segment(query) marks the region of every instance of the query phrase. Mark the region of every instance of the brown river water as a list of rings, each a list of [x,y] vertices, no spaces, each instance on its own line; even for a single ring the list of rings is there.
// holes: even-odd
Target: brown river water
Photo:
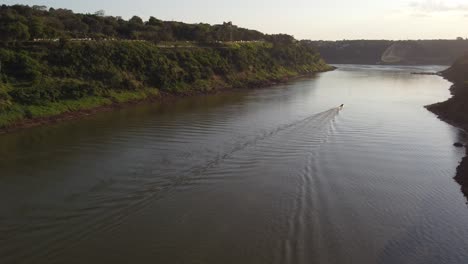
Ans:
[[[452,144],[465,138],[461,131],[439,120],[422,106],[448,99],[450,83],[437,76],[411,75],[413,71],[432,71],[445,69],[437,66],[407,67],[340,65],[338,70],[267,88],[180,99],[163,104],[145,104],[77,120],[0,135],[0,263],[241,263],[245,264],[282,263],[468,263],[468,208],[459,186],[452,178],[464,153],[463,149],[454,148]],[[336,108],[344,102],[344,109]]]

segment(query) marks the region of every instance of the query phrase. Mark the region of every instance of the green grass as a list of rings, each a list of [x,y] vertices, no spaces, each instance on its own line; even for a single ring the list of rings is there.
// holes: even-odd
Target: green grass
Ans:
[[[0,112],[0,128],[5,128],[25,119],[29,119],[49,117],[56,116],[65,113],[91,109],[112,104],[113,103],[122,103],[147,99],[150,97],[155,97],[159,95],[159,90],[154,88],[147,88],[137,91],[120,91],[122,92],[112,91],[105,96],[97,96],[87,97],[75,100],[64,100],[56,102],[52,102],[41,105],[26,105],[14,104],[6,110]]]
[[[92,109],[100,106],[109,105],[113,102],[110,99],[102,97],[87,97],[76,100],[66,100],[57,102],[53,102],[42,105],[37,105],[23,106],[26,118],[37,118],[54,116],[69,112]]]
[[[159,95],[159,90],[154,88],[146,88],[141,90],[135,91],[119,91],[111,90],[108,94],[107,96],[113,101],[118,103],[122,103],[147,99],[149,97],[154,97]]]
[[[12,124],[25,118],[25,113],[21,106],[17,105],[12,105],[9,110],[1,111],[0,114],[0,128],[4,128]]]

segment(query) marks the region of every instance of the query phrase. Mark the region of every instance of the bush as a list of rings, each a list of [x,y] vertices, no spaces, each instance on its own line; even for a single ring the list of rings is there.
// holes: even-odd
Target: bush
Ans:
[[[21,87],[13,89],[9,94],[15,101],[24,104],[39,105],[55,101],[59,99],[61,94],[58,86],[53,80],[49,79],[44,79],[38,83],[34,84],[30,86]]]
[[[63,99],[79,99],[87,96],[94,95],[98,94],[100,89],[100,88],[89,83],[81,81],[74,79],[68,79],[70,80],[63,81],[60,85],[60,91],[61,93],[60,98]]]
[[[24,51],[20,52],[16,52],[0,49],[0,60],[2,64],[2,72],[8,76],[13,78],[19,81],[34,81],[40,78],[42,74],[43,69],[38,61],[32,58]]]
[[[122,82],[120,86],[123,90],[129,90],[133,91],[138,90],[143,88],[143,84],[140,82],[136,80],[131,76],[129,74],[125,74],[124,72]]]
[[[4,111],[9,109],[12,104],[11,99],[11,98],[8,93],[8,88],[6,84],[0,83],[0,111]]]

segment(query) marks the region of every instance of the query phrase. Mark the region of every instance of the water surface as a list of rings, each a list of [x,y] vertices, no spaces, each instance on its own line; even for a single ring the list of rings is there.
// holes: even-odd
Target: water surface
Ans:
[[[81,120],[25,130],[0,136],[0,263],[438,263],[468,263],[468,209],[459,187],[452,178],[464,152],[451,145],[464,137],[460,131],[441,121],[422,106],[447,99],[449,83],[437,76],[411,75],[412,71],[436,71],[442,67],[396,67],[343,65],[337,70],[270,88],[183,99],[160,105],[143,105],[108,113],[103,113]],[[341,110],[336,107],[342,103],[346,106]]]

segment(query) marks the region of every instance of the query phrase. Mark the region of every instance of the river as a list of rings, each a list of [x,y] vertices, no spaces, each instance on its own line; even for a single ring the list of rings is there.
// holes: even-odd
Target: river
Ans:
[[[438,66],[411,67],[338,65],[338,70],[267,88],[177,99],[161,104],[145,104],[62,123],[23,130],[0,136],[0,263],[278,263],[468,263],[468,207],[457,183],[452,179],[465,150],[455,148],[452,144],[465,138],[461,131],[439,120],[422,106],[448,99],[450,83],[437,76],[411,75],[413,71],[432,71],[444,69]],[[343,103],[344,109],[336,108]]]

